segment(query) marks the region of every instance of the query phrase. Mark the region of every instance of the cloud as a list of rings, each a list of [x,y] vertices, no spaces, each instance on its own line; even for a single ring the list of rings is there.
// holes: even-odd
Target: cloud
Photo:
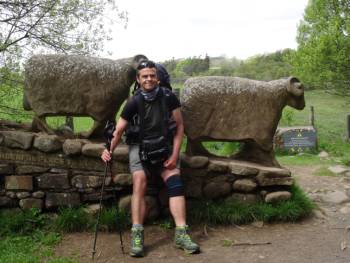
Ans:
[[[295,40],[298,23],[301,19],[308,0],[296,0],[292,1],[286,0],[248,0],[244,1],[232,0],[198,1],[181,0],[173,1],[156,0],[142,1],[118,0],[119,8],[127,10],[129,14],[129,24],[126,30],[117,27],[113,36],[115,40],[107,46],[113,51],[115,58],[126,57],[141,53],[155,60],[160,61],[175,57],[175,58],[204,55],[215,56],[225,54],[231,57],[246,58],[260,53],[271,52],[285,48],[296,48]]]

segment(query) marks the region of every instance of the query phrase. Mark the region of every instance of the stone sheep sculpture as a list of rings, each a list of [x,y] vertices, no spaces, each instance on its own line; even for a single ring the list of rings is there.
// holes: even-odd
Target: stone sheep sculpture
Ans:
[[[37,55],[30,58],[25,65],[25,82],[23,104],[25,110],[33,110],[35,114],[32,125],[34,129],[44,131],[48,133],[55,133],[46,123],[45,117],[50,116],[89,116],[95,121],[90,131],[83,133],[83,137],[93,137],[101,135],[104,127],[107,120],[114,120],[117,111],[128,96],[130,87],[134,81],[136,76],[136,67],[141,60],[146,59],[144,55],[138,55],[132,58],[114,60],[92,57],[73,55]]]
[[[249,161],[269,166],[280,167],[274,155],[273,146],[273,138],[284,107],[288,105],[299,110],[305,108],[304,91],[303,86],[297,78],[293,77],[266,82],[234,77],[221,77],[214,76],[210,77],[197,77],[188,79],[185,83],[181,98],[185,130],[188,140],[186,152],[191,155],[210,155],[202,145],[201,141],[223,141],[230,142],[234,141],[243,142],[238,153],[230,158]]]

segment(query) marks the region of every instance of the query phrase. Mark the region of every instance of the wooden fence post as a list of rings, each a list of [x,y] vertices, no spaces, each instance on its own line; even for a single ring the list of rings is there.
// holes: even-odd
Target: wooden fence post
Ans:
[[[349,140],[350,138],[350,115],[347,115],[347,140]]]
[[[310,119],[310,125],[315,128],[315,120],[314,111],[314,107],[312,106],[310,106],[310,116],[309,121]]]

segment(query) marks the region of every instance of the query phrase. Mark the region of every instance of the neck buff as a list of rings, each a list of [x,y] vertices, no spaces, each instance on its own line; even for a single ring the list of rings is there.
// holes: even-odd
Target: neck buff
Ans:
[[[147,91],[147,92],[141,89],[141,93],[145,100],[145,101],[150,102],[151,102],[155,100],[159,91],[159,86],[157,86],[157,87],[151,90],[152,91]]]

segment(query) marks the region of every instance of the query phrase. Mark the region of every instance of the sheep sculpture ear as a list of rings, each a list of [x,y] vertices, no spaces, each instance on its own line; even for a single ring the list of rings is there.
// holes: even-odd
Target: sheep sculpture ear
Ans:
[[[135,55],[133,58],[132,67],[136,70],[139,64],[143,61],[148,60],[146,56],[139,54],[140,55]]]
[[[289,76],[288,81],[287,91],[293,95],[298,97],[304,94],[304,88],[302,84],[300,82],[298,78],[294,77],[290,77]]]

